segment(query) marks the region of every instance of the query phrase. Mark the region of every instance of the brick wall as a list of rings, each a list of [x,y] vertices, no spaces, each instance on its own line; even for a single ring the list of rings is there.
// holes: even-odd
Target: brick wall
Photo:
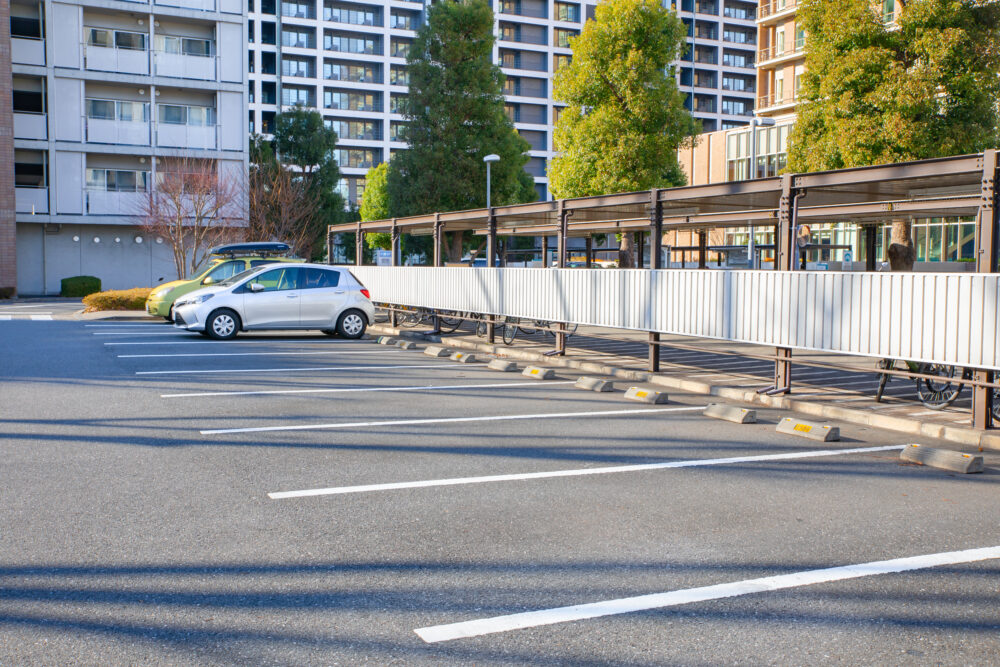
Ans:
[[[13,121],[10,22],[9,18],[10,4],[8,0],[0,0],[0,297],[15,294],[17,277],[16,266],[16,240],[14,168]]]

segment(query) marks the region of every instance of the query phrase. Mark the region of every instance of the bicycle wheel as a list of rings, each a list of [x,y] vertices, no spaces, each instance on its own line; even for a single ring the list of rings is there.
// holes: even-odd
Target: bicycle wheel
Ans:
[[[568,323],[565,325],[566,329],[566,333],[567,337],[572,336],[577,331],[578,327],[578,323]]]
[[[920,378],[916,379],[918,397],[922,404],[931,409],[942,409],[952,404],[958,397],[964,386],[959,380],[963,377],[963,371],[957,367],[939,364],[920,364],[917,369],[917,373],[936,376],[935,379]]]
[[[414,327],[420,324],[424,317],[425,316],[423,310],[416,310],[408,311],[403,314],[400,324],[405,327]]]
[[[484,338],[487,334],[487,322],[482,318],[478,318],[476,326],[476,333],[477,337]]]
[[[879,377],[879,382],[876,393],[875,402],[880,402],[884,393],[885,388],[887,384],[891,379],[891,375],[887,373],[882,373]],[[881,370],[886,370],[893,369],[895,365],[895,361],[892,359],[882,359],[877,364],[877,368]]]
[[[450,313],[446,315],[444,314],[438,314],[438,329],[443,333],[450,333],[455,331],[463,323],[463,318],[459,317],[459,313]]]
[[[511,345],[515,339],[518,327],[519,318],[506,317],[503,324],[501,325],[502,329],[502,336],[503,342],[507,345]]]
[[[530,325],[526,323],[528,321],[519,321],[517,327],[523,334],[527,335],[531,335],[537,333],[537,323],[532,323],[535,325]]]
[[[993,388],[992,393],[992,408],[991,410],[994,423],[994,427],[1000,426],[1000,389]]]

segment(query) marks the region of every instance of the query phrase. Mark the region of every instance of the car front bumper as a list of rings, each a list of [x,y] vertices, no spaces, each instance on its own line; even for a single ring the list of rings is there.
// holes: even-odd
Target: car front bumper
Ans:
[[[205,327],[204,319],[199,312],[199,307],[195,304],[191,304],[174,308],[174,327],[191,331],[203,331]]]
[[[165,317],[169,316],[170,308],[173,302],[171,301],[148,299],[145,304],[146,312],[150,315],[160,317]]]

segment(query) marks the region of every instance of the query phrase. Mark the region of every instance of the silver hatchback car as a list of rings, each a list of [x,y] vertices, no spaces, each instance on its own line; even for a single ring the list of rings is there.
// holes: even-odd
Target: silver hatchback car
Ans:
[[[231,339],[241,331],[273,329],[318,329],[328,334],[354,339],[361,337],[374,316],[374,310],[368,290],[345,268],[318,264],[294,264],[282,263],[255,267],[214,285],[194,291],[180,298],[174,305],[175,327],[202,333],[216,339]]]

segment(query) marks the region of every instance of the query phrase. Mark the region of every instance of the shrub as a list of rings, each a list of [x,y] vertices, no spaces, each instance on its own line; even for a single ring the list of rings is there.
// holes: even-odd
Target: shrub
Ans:
[[[92,276],[77,276],[61,279],[61,296],[66,297],[83,297],[101,291],[101,282],[99,278]]]
[[[153,288],[134,288],[127,290],[112,290],[91,294],[83,298],[83,302],[86,307],[85,312],[92,312],[110,310],[144,310],[146,301]]]

